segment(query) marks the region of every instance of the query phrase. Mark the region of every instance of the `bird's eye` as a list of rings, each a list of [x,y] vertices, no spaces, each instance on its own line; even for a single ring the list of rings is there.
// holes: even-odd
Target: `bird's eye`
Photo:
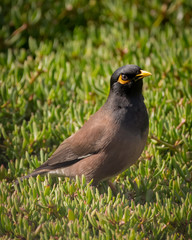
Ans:
[[[128,76],[124,74],[122,74],[121,77],[123,81],[124,81],[128,80]]]

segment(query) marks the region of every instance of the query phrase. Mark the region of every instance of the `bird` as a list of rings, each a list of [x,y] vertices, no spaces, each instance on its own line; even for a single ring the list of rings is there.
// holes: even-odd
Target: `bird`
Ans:
[[[99,182],[110,179],[124,171],[138,160],[146,144],[149,130],[149,118],[142,93],[143,83],[143,78],[152,75],[151,73],[143,70],[138,65],[128,64],[117,69],[112,75],[110,79],[110,89],[108,97],[103,106],[86,121],[82,127],[74,134],[63,141],[49,159],[31,173],[26,176],[20,178],[21,181],[25,178],[34,177],[38,175],[44,175],[48,174],[59,177],[63,176],[71,178],[85,176],[87,183],[92,181],[92,185],[97,185]]]

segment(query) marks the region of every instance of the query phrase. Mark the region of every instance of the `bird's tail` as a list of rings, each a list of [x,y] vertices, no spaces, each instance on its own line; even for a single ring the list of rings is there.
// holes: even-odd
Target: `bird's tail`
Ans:
[[[40,166],[40,167],[36,169],[31,173],[25,176],[19,178],[19,180],[17,180],[16,179],[15,184],[18,184],[20,179],[21,182],[22,181],[24,181],[22,180],[27,179],[31,177],[35,177],[39,175],[43,175],[47,174],[50,170],[51,169],[42,168],[42,166]]]

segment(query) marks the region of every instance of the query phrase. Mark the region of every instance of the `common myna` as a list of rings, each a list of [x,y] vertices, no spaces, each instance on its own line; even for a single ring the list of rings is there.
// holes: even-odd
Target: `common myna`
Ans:
[[[30,174],[22,178],[28,178],[31,176],[35,176],[48,173],[55,176],[63,176],[72,177],[85,175],[87,182],[91,181],[93,178],[93,185],[95,185],[102,180],[108,179],[122,172],[135,162],[140,156],[146,144],[148,133],[148,114],[144,103],[144,99],[142,94],[143,78],[152,75],[149,72],[141,70],[141,68],[135,65],[126,65],[119,68],[112,74],[110,82],[110,92],[105,104],[93,115],[90,118],[79,131],[62,142],[58,148],[48,160]]]

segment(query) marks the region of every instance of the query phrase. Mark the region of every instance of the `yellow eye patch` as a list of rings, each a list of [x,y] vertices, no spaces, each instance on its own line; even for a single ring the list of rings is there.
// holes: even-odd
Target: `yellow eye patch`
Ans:
[[[127,83],[131,81],[129,80],[122,80],[122,75],[120,75],[118,79],[118,82],[122,84],[126,84]]]

